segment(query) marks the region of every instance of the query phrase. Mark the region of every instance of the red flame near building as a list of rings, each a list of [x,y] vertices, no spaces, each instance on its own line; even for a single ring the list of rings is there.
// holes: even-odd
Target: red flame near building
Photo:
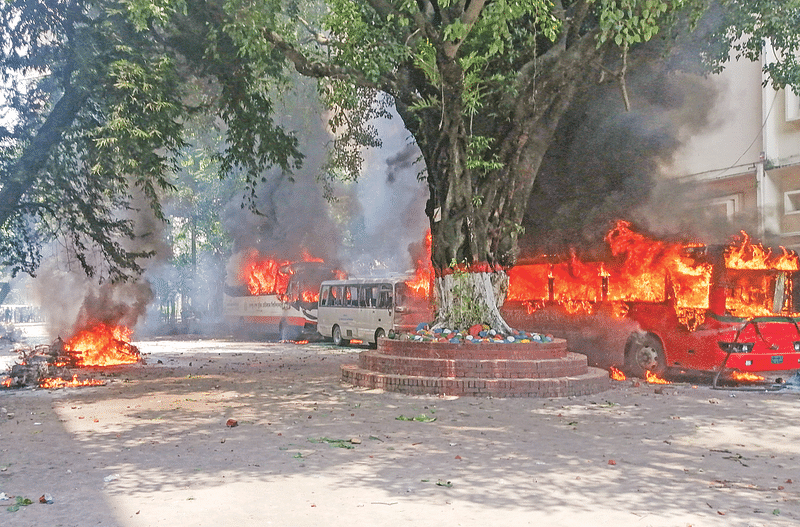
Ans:
[[[101,322],[91,327],[79,331],[64,344],[64,349],[72,358],[75,366],[108,366],[128,364],[132,364],[140,361],[141,357],[137,348],[130,343],[130,338],[133,330],[123,326],[108,325]]]
[[[741,231],[741,240],[738,245],[731,245],[725,255],[726,268],[732,269],[797,271],[800,267],[800,259],[797,254],[780,246],[781,254],[775,256],[770,249],[766,249],[760,244],[753,244],[747,232]]]

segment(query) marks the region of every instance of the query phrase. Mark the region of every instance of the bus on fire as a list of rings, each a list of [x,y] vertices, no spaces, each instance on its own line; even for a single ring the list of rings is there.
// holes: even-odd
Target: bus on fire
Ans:
[[[261,271],[256,278],[248,277],[245,284],[234,286],[226,284],[224,296],[223,311],[226,320],[230,323],[258,334],[277,334],[282,339],[308,338],[317,335],[317,297],[320,285],[325,280],[339,276],[342,274],[330,265],[316,261],[303,261],[299,262],[260,266],[257,270]]]
[[[749,380],[755,374],[778,374],[800,369],[800,306],[797,279],[800,274],[800,261],[796,253],[785,250],[777,254],[754,243],[743,233],[742,239],[725,246],[673,243],[654,240],[632,230],[627,222],[620,222],[605,236],[612,256],[604,262],[579,260],[575,255],[560,260],[542,259],[517,265],[509,271],[509,293],[502,312],[509,323],[520,328],[533,327],[567,339],[571,349],[589,356],[590,364],[601,367],[615,367],[639,377],[675,372],[704,372],[714,374],[714,383],[722,374],[735,380]]]

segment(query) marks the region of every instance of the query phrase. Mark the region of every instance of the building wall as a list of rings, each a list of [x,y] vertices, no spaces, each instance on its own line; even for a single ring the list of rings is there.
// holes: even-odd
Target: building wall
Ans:
[[[731,176],[750,171],[752,166],[760,160],[762,138],[761,65],[744,61],[724,70],[721,74],[709,76],[709,89],[716,89],[715,105],[709,110],[708,125],[702,130],[684,130],[682,140],[683,146],[676,151],[671,165],[663,172],[666,177],[684,178],[691,175],[699,179]]]

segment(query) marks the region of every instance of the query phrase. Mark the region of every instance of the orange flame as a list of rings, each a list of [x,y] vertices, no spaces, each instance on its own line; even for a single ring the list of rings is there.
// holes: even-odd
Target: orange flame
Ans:
[[[12,385],[12,380],[9,376],[1,381],[0,382],[0,386],[4,387],[5,388],[10,388]]]
[[[308,250],[304,248],[301,252],[301,256],[303,261],[308,262],[315,262],[324,263],[323,259],[312,256]]]
[[[765,380],[765,378],[756,374],[747,372],[732,371],[731,376],[732,379],[738,382],[756,382]]]
[[[283,268],[291,262],[285,261],[281,261],[263,256],[256,250],[252,250],[245,256],[245,261],[240,270],[240,280],[246,284],[251,295],[285,294],[291,274]]]
[[[766,249],[760,244],[753,244],[748,234],[741,230],[741,240],[738,245],[731,244],[725,254],[727,268],[732,269],[766,270],[768,269],[790,271],[796,271],[800,269],[800,260],[797,254],[780,247],[781,255],[773,255],[772,249]]]
[[[612,366],[609,371],[610,371],[611,380],[622,381],[626,380],[626,377],[624,373],[620,370]]]
[[[106,384],[105,381],[93,379],[82,380],[82,381],[77,380],[77,375],[73,375],[72,380],[68,381],[60,378],[44,378],[39,381],[39,387],[47,389],[57,389],[69,387],[96,386],[101,386]]]
[[[136,347],[130,344],[131,329],[123,326],[110,326],[103,323],[99,323],[93,327],[79,331],[64,344],[64,349],[74,358],[76,366],[108,366],[137,363],[140,359],[140,355]]]
[[[419,298],[426,299],[430,297],[431,289],[431,282],[433,274],[431,259],[432,234],[429,229],[426,235],[424,244],[425,248],[425,260],[417,260],[416,267],[415,276],[405,282],[408,288],[410,293]]]
[[[671,382],[663,379],[659,377],[654,373],[653,373],[648,370],[646,371],[645,380],[650,384],[671,384]]]

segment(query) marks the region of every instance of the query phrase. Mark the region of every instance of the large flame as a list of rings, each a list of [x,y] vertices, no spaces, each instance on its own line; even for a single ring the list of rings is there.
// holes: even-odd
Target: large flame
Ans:
[[[770,249],[766,249],[760,244],[754,244],[746,232],[741,231],[741,238],[734,241],[728,248],[725,255],[726,267],[730,269],[773,270],[796,271],[800,266],[800,261],[797,254],[780,247],[781,254],[775,256]]]
[[[293,267],[299,263],[263,255],[258,251],[253,249],[247,252],[240,267],[238,278],[240,282],[245,284],[250,295],[276,295],[280,297],[285,297],[291,276],[295,272]],[[300,299],[305,302],[317,302],[319,293],[317,284],[303,283],[304,290],[300,292]],[[301,249],[301,262],[324,263],[324,259],[313,256],[307,249]],[[337,270],[332,272],[339,278],[345,278],[345,274]]]
[[[560,304],[568,313],[592,313],[597,302],[612,303],[614,316],[625,317],[625,302],[672,302],[679,320],[691,330],[703,323],[706,311],[710,308],[713,265],[707,260],[707,247],[696,243],[679,243],[653,239],[633,230],[630,223],[620,219],[605,237],[611,256],[607,262],[586,262],[579,259],[574,250],[566,260],[555,261],[551,258],[542,258],[542,262],[515,266],[509,270],[508,300],[522,301],[530,312],[550,303]],[[724,307],[732,315],[746,318],[771,314],[774,310],[772,292],[780,279],[775,271],[797,271],[800,267],[797,254],[782,248],[780,254],[774,254],[742,233],[742,237],[733,241],[723,252],[727,287]]]
[[[108,325],[101,322],[91,327],[79,331],[64,344],[64,349],[73,359],[76,366],[107,366],[127,364],[132,364],[140,361],[140,355],[137,348],[129,343],[133,330],[123,326]]]
[[[426,235],[424,244],[425,250],[423,259],[419,259],[416,263],[416,268],[414,277],[405,282],[410,293],[419,298],[428,299],[431,293],[431,286],[433,271],[431,260],[432,234],[429,229]]]
[[[290,274],[285,267],[291,262],[279,260],[261,255],[256,249],[248,252],[240,271],[240,280],[246,284],[251,295],[285,294]]]

